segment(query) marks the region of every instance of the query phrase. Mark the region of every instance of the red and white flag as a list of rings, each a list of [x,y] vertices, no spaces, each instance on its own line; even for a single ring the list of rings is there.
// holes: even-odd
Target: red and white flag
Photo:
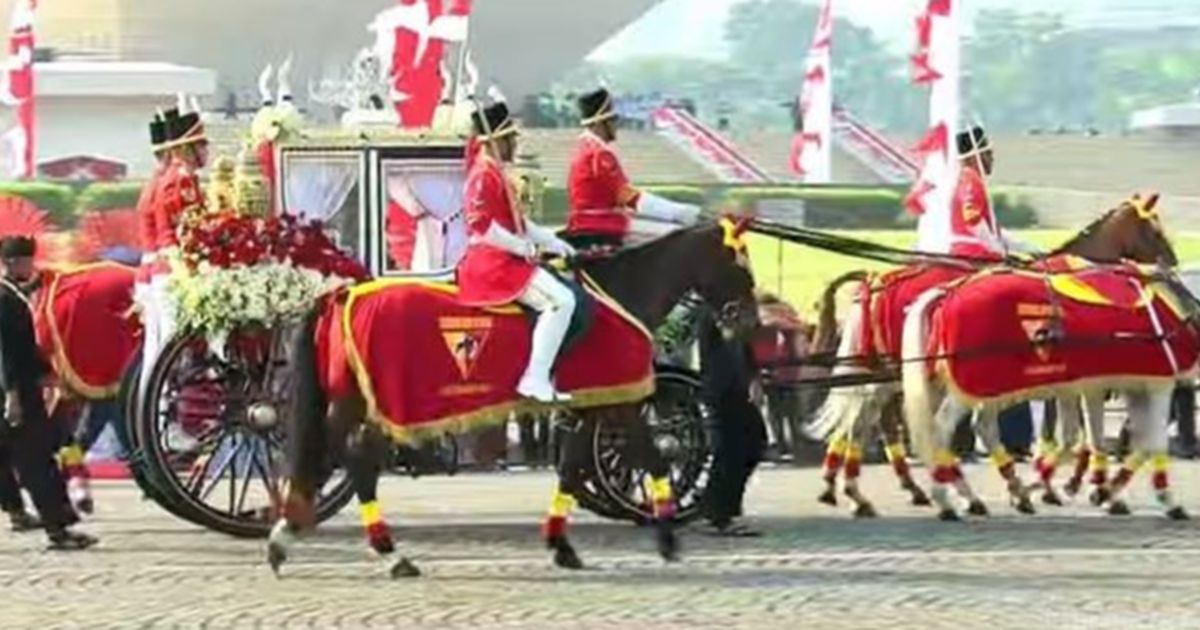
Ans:
[[[918,217],[918,250],[948,253],[951,239],[951,206],[958,177],[958,161],[956,141],[960,106],[960,63],[959,0],[929,0],[926,10],[916,19],[918,49],[912,60],[915,83],[930,88],[930,127],[915,149],[922,161],[921,173],[905,201],[906,208]]]
[[[441,99],[447,78],[442,68],[446,43],[461,43],[467,40],[472,0],[400,0],[397,5],[378,14],[368,29],[376,35],[375,49],[384,63],[390,63],[391,97],[403,128],[425,128],[432,124],[435,111]]]
[[[833,97],[831,60],[833,33],[832,0],[825,0],[816,28],[815,35],[806,60],[806,71],[799,103],[802,129],[796,133],[792,142],[789,165],[793,173],[804,178],[807,183],[829,183],[831,178],[832,132],[832,117]]]
[[[36,11],[36,0],[16,0],[10,22],[9,54],[0,73],[0,104],[11,107],[15,113],[14,125],[0,136],[3,155],[2,161],[7,175],[12,178],[28,179],[33,177],[35,172],[35,128],[36,122],[34,88],[34,26]]]

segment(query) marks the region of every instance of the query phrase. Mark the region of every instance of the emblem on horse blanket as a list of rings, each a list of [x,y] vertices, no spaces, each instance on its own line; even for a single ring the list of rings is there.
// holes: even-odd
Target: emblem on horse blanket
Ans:
[[[113,263],[96,263],[74,268],[44,272],[42,289],[36,293],[34,304],[36,332],[40,349],[49,360],[56,374],[69,389],[88,398],[104,398],[116,394],[125,370],[139,349],[141,340],[141,325],[132,312],[135,268]]]
[[[1200,352],[1200,338],[1172,305],[1171,297],[1158,285],[1131,268],[1094,267],[1076,273],[1047,275],[1014,271],[985,272],[949,290],[932,313],[929,356],[961,397],[976,402],[1012,401],[1036,397],[1042,390],[1077,383],[1081,388],[1119,386],[1164,386],[1194,369]]]
[[[344,395],[357,385],[367,402],[369,415],[400,440],[409,440],[427,433],[461,429],[469,425],[503,420],[513,411],[537,405],[520,398],[514,391],[529,358],[532,322],[519,307],[480,308],[461,305],[454,285],[391,278],[353,287],[324,310],[317,334],[319,360],[324,367],[321,384],[334,396]],[[565,346],[556,363],[555,380],[559,389],[573,396],[572,406],[585,407],[634,402],[653,394],[653,344],[648,330],[589,282],[584,288],[595,302],[586,331]]]

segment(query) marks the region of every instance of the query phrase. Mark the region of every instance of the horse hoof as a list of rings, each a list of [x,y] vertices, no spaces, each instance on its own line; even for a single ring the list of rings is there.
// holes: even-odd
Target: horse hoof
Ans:
[[[1181,506],[1176,506],[1169,509],[1166,513],[1167,518],[1174,521],[1185,521],[1190,520],[1190,516],[1186,510]]]
[[[823,493],[818,496],[818,501],[823,504],[830,506],[836,507],[837,503],[836,494],[833,488],[828,488]]]
[[[968,515],[983,517],[989,516],[989,510],[983,502],[979,500],[972,500],[968,507]]]
[[[1015,501],[1014,507],[1019,513],[1027,515],[1032,515],[1036,513],[1036,511],[1032,502],[1028,496],[1023,496]]]
[[[862,503],[854,510],[853,515],[856,518],[875,518],[879,515],[871,503]]]
[[[657,547],[660,557],[666,562],[676,562],[679,558],[679,546],[678,537],[673,526],[668,523],[659,524],[657,535]]]
[[[392,565],[389,572],[391,579],[396,579],[415,578],[421,575],[420,569],[406,557],[402,557]]]
[[[1131,514],[1131,511],[1127,504],[1122,500],[1116,500],[1109,505],[1108,514],[1114,516],[1127,516]]]
[[[268,544],[267,553],[267,560],[275,576],[279,578],[283,564],[287,561],[288,557],[286,548],[280,544],[272,542]]]
[[[76,502],[74,507],[78,513],[89,516],[94,514],[95,507],[93,499],[89,497],[81,499]]]
[[[1104,488],[1096,488],[1089,496],[1089,500],[1092,505],[1098,507],[1108,502],[1111,498],[1111,492]]]
[[[1081,488],[1081,481],[1072,479],[1068,483],[1064,485],[1064,490],[1068,496],[1074,497],[1080,492]]]
[[[1046,490],[1041,496],[1041,503],[1052,506],[1062,507],[1064,504],[1060,496],[1052,490]]]
[[[582,570],[584,566],[581,560],[573,548],[568,543],[567,545],[556,548],[553,561],[557,567],[569,570]]]
[[[961,521],[961,518],[956,511],[950,508],[944,508],[938,513],[938,519],[944,522],[957,522]]]
[[[911,494],[911,505],[919,507],[927,507],[932,505],[932,502],[929,496],[920,487],[915,487],[910,490]]]

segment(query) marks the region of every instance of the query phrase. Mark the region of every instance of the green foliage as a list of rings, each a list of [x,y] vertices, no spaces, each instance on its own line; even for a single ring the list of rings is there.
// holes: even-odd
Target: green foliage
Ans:
[[[0,182],[0,195],[17,196],[28,200],[48,214],[49,218],[55,227],[64,228],[71,227],[74,223],[75,193],[71,187],[64,185],[45,182]]]
[[[79,213],[118,209],[135,208],[143,186],[143,182],[122,182],[120,183],[96,183],[89,186],[80,193],[76,204]]]
[[[998,223],[1004,229],[1024,229],[1038,226],[1038,218],[1037,211],[1028,199],[1015,193],[1001,190],[994,193],[992,201],[993,209]]]

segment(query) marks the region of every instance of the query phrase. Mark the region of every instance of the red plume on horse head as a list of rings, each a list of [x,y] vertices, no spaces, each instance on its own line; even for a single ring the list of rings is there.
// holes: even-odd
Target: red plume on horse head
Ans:
[[[48,239],[48,232],[52,226],[46,212],[37,207],[34,203],[22,197],[6,195],[0,197],[0,238],[12,236],[22,236],[35,238],[37,245],[36,262],[41,263],[56,261],[61,258],[62,248]]]

